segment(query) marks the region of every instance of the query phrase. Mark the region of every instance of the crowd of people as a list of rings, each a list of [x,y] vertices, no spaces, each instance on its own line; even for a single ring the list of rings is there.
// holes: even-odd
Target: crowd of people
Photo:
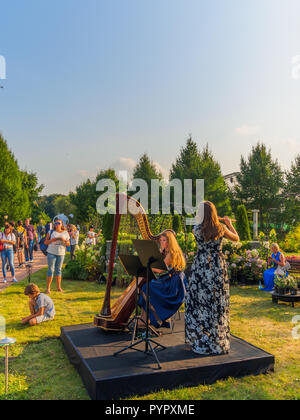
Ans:
[[[17,256],[19,268],[23,268],[27,264],[32,264],[34,256],[33,255],[34,248],[37,248],[38,244],[38,236],[35,227],[30,223],[30,219],[26,218],[24,225],[22,220],[18,220],[17,225],[14,221],[6,222],[0,233],[0,247],[2,266],[3,282],[7,284],[7,272],[9,268],[13,282],[17,282],[15,275],[15,253]]]
[[[24,222],[20,220],[16,223],[13,221],[6,221],[0,232],[0,251],[1,257],[3,278],[2,283],[8,283],[7,275],[10,270],[12,282],[17,283],[17,280],[15,276],[16,266],[15,260],[17,259],[18,268],[21,269],[34,263],[34,251],[38,250],[41,240],[45,237],[45,243],[48,247],[47,252],[48,267],[47,286],[47,291],[49,294],[53,276],[55,274],[57,280],[58,290],[62,292],[61,285],[61,271],[66,251],[70,253],[71,259],[74,260],[77,247],[78,247],[80,235],[80,226],[71,224],[65,226],[63,220],[57,219],[53,222],[49,222],[45,225],[41,222],[35,227],[31,222],[31,218],[26,218]],[[85,239],[87,245],[94,246],[101,232],[95,233],[94,226],[90,226]]]

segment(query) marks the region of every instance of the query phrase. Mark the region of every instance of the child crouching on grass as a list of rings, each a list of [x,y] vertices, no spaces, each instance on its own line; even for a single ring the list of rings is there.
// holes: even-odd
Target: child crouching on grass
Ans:
[[[55,309],[54,304],[51,298],[45,294],[41,293],[37,285],[33,284],[29,284],[25,289],[24,294],[29,297],[29,306],[31,315],[21,320],[23,325],[28,324],[32,326],[45,322],[53,320],[55,315]]]

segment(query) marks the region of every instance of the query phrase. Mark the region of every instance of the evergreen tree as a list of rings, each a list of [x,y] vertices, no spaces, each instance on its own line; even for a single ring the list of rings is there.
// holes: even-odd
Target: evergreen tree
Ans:
[[[148,189],[148,208],[151,209],[151,198],[153,193],[151,186],[151,180],[158,179],[156,180],[162,181],[163,177],[160,171],[156,168],[155,164],[151,161],[148,155],[145,152],[141,157],[133,172],[133,179],[141,179],[145,181],[147,185]],[[129,195],[133,195],[135,193],[129,191]],[[161,193],[160,195],[160,202],[161,200]]]
[[[184,179],[191,179],[193,183],[192,193],[195,204],[196,200],[196,179],[204,179],[204,199],[214,203],[219,213],[223,215],[231,215],[231,209],[228,190],[221,172],[220,165],[215,160],[207,145],[203,148],[202,152],[199,151],[196,143],[190,137],[187,141],[186,146],[182,148],[176,162],[172,166],[170,174],[170,180],[176,179],[180,179],[184,186]]]
[[[194,180],[199,179],[199,171],[201,164],[201,157],[196,143],[192,139],[192,137],[189,137],[185,146],[181,148],[180,154],[176,160],[175,164],[172,165],[170,173],[170,180],[174,179],[178,179],[182,180],[186,179],[190,179]],[[193,193],[195,193],[196,186],[193,182]]]
[[[242,241],[250,241],[251,239],[250,228],[246,208],[244,205],[239,205],[237,209],[236,218],[237,218],[237,222],[236,227],[237,225],[237,230]]]
[[[286,177],[284,189],[284,205],[285,203],[284,219],[285,223],[291,226],[295,226],[300,223],[300,154],[296,156],[294,163],[293,161],[290,171],[286,172]]]
[[[107,213],[103,216],[103,228],[102,230],[103,236],[106,241],[108,240],[112,240],[114,223],[114,215]]]
[[[149,156],[145,153],[141,156],[141,157],[133,172],[133,178],[137,178],[142,179],[147,182],[148,188],[151,188],[151,180],[153,179],[157,179],[161,180],[163,179],[162,175],[157,169],[154,163],[150,160]]]
[[[210,152],[207,144],[200,155],[201,159],[201,163],[200,170],[202,179],[204,179],[205,183],[205,200],[210,201],[214,203],[220,215],[224,216],[225,215],[230,216],[232,212],[230,202],[228,189],[221,172],[220,164],[215,160],[211,151]]]
[[[179,214],[174,214],[173,217],[173,230],[177,233],[181,233],[183,231],[181,217]]]
[[[245,204],[248,208],[260,210],[260,220],[261,224],[260,228],[263,229],[271,208],[279,208],[282,202],[280,193],[283,186],[283,173],[277,160],[272,160],[271,152],[267,150],[265,145],[259,143],[253,147],[248,159],[241,158],[240,173],[237,177],[238,183],[234,191],[234,199],[241,204]]]

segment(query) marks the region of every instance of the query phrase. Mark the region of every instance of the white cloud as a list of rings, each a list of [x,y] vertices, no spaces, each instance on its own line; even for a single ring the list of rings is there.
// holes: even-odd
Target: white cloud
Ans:
[[[87,178],[89,175],[88,171],[83,169],[82,169],[78,171],[78,174],[83,178]]]
[[[235,129],[236,134],[237,134],[240,136],[251,136],[257,134],[260,130],[260,126],[253,126],[245,124],[245,125],[242,126]]]
[[[4,79],[6,79],[6,62],[5,57],[0,55],[0,79],[6,80]]]
[[[134,169],[137,163],[134,159],[122,157],[120,157],[117,161],[113,162],[110,166],[118,172],[119,171],[123,171],[127,170],[128,172],[132,172]]]
[[[169,179],[169,169],[164,168],[157,162],[153,162],[157,170],[162,173],[164,179],[167,180]]]
[[[300,141],[293,138],[288,138],[290,139],[286,139],[283,143],[285,148],[286,147],[289,150],[293,152],[299,153],[300,151]]]
[[[134,159],[124,157],[120,157],[118,160],[109,165],[109,167],[115,170],[118,177],[120,174],[121,179],[125,180],[124,181],[132,179],[133,171],[137,163]],[[123,175],[125,174],[121,172],[127,172],[127,174]]]
[[[138,162],[132,158],[120,157],[117,161],[113,162],[109,167],[114,168],[118,176],[118,173],[123,171],[127,171],[129,180],[132,178],[133,172]],[[155,165],[156,169],[162,173],[164,179],[168,179],[169,175],[169,169],[163,168],[158,162],[154,161],[153,164]]]
[[[293,57],[291,62],[292,64],[292,78],[297,81],[300,79],[300,55],[297,55]]]

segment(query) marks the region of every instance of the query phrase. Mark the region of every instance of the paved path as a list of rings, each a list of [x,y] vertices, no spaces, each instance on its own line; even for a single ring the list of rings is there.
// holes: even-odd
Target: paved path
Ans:
[[[36,272],[43,268],[47,266],[47,259],[42,252],[38,251],[39,252],[34,252],[34,261],[32,265],[32,273]],[[28,276],[28,272],[26,267],[19,269],[18,266],[18,260],[16,254],[15,257],[15,266],[16,278],[19,282],[23,280]],[[11,280],[11,275],[10,270],[7,274],[7,280],[8,280],[7,284],[3,284],[2,264],[1,266],[0,277],[0,292],[6,288],[13,284]]]

